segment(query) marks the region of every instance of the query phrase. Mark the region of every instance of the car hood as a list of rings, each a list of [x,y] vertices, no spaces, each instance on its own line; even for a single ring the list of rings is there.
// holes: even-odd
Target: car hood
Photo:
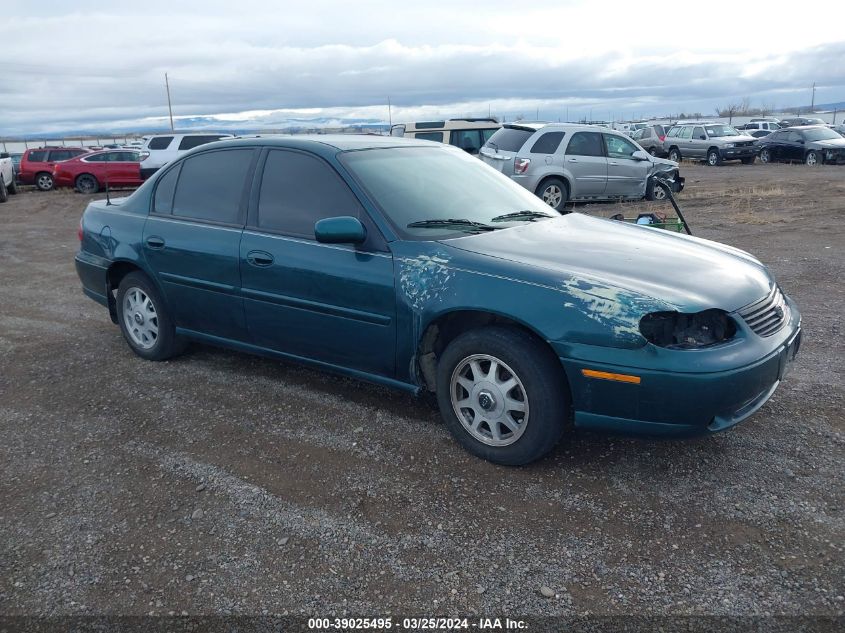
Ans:
[[[809,144],[821,148],[826,148],[832,149],[837,148],[845,148],[845,137],[840,139],[830,139],[817,141],[813,141]]]
[[[649,159],[652,164],[652,173],[660,171],[671,171],[678,168],[679,164],[677,162],[666,159],[655,157],[650,157]]]
[[[756,141],[757,139],[751,135],[745,134],[739,134],[741,135],[718,137],[721,141],[737,143],[735,142],[741,142]]]
[[[766,296],[774,283],[766,268],[750,254],[732,247],[659,229],[573,213],[553,220],[529,223],[507,229],[446,240],[441,243],[450,247],[531,267],[545,273],[544,282],[566,290],[573,280],[584,280],[609,286],[651,298],[689,312],[718,308],[732,312]]]

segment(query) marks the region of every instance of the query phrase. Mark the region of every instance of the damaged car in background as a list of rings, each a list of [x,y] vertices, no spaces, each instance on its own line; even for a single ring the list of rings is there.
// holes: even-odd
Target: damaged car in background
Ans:
[[[789,370],[800,343],[800,313],[763,264],[744,251],[702,239],[578,214],[558,215],[531,192],[457,148],[429,142],[387,137],[328,136],[233,139],[198,147],[164,167],[127,199],[91,202],[81,218],[76,266],[85,294],[105,306],[131,349],[141,358],[157,362],[178,355],[193,340],[297,362],[419,394],[434,392],[445,424],[467,450],[494,463],[523,465],[548,453],[572,426],[651,435],[684,436],[722,431],[746,419],[767,401]]]
[[[482,148],[479,157],[487,164],[535,194],[556,211],[563,213],[568,202],[610,200],[664,199],[667,193],[662,186],[656,185],[655,178],[665,181],[676,192],[683,190],[684,178],[680,177],[678,163],[651,155],[624,134],[595,125],[529,123],[506,124],[492,135]]]

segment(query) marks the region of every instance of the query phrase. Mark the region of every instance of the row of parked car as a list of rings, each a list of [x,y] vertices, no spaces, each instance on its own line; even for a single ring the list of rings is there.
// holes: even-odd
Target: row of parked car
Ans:
[[[32,185],[43,191],[48,191],[56,187],[72,187],[83,193],[95,193],[107,187],[136,187],[161,167],[194,147],[233,136],[229,134],[173,134],[146,136],[141,146],[126,146],[112,145],[96,149],[81,147],[55,147],[49,146],[27,150],[21,154],[11,155],[17,184]]]

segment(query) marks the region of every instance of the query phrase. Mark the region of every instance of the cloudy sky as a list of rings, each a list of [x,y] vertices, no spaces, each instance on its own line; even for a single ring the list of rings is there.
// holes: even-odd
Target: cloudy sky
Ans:
[[[769,1],[692,3],[587,1],[530,2],[437,0],[394,2],[344,0],[299,2],[233,0],[111,2],[41,0],[35,12],[32,1],[4,0],[0,28],[0,136],[80,130],[162,129],[168,125],[164,73],[170,77],[175,117],[207,117],[234,128],[310,118],[388,120],[387,99],[391,98],[393,122],[433,117],[485,115],[555,119],[584,117],[617,119],[695,111],[712,114],[714,108],[749,97],[753,105],[790,106],[809,104],[811,83],[817,82],[816,103],[845,102],[845,10],[840,2],[821,0],[795,18],[790,7]]]

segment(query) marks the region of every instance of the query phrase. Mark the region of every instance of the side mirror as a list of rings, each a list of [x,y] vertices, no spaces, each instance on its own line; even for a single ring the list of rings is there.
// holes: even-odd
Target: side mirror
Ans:
[[[341,216],[323,219],[315,223],[315,237],[318,242],[325,243],[347,243],[360,244],[364,242],[366,238],[366,230],[360,221],[356,218],[349,216]]]
[[[638,150],[633,152],[631,156],[634,160],[646,161],[650,160],[649,154],[643,150]]]
[[[4,153],[0,153],[0,159],[5,159],[10,158],[10,154],[6,152],[2,152]]]

